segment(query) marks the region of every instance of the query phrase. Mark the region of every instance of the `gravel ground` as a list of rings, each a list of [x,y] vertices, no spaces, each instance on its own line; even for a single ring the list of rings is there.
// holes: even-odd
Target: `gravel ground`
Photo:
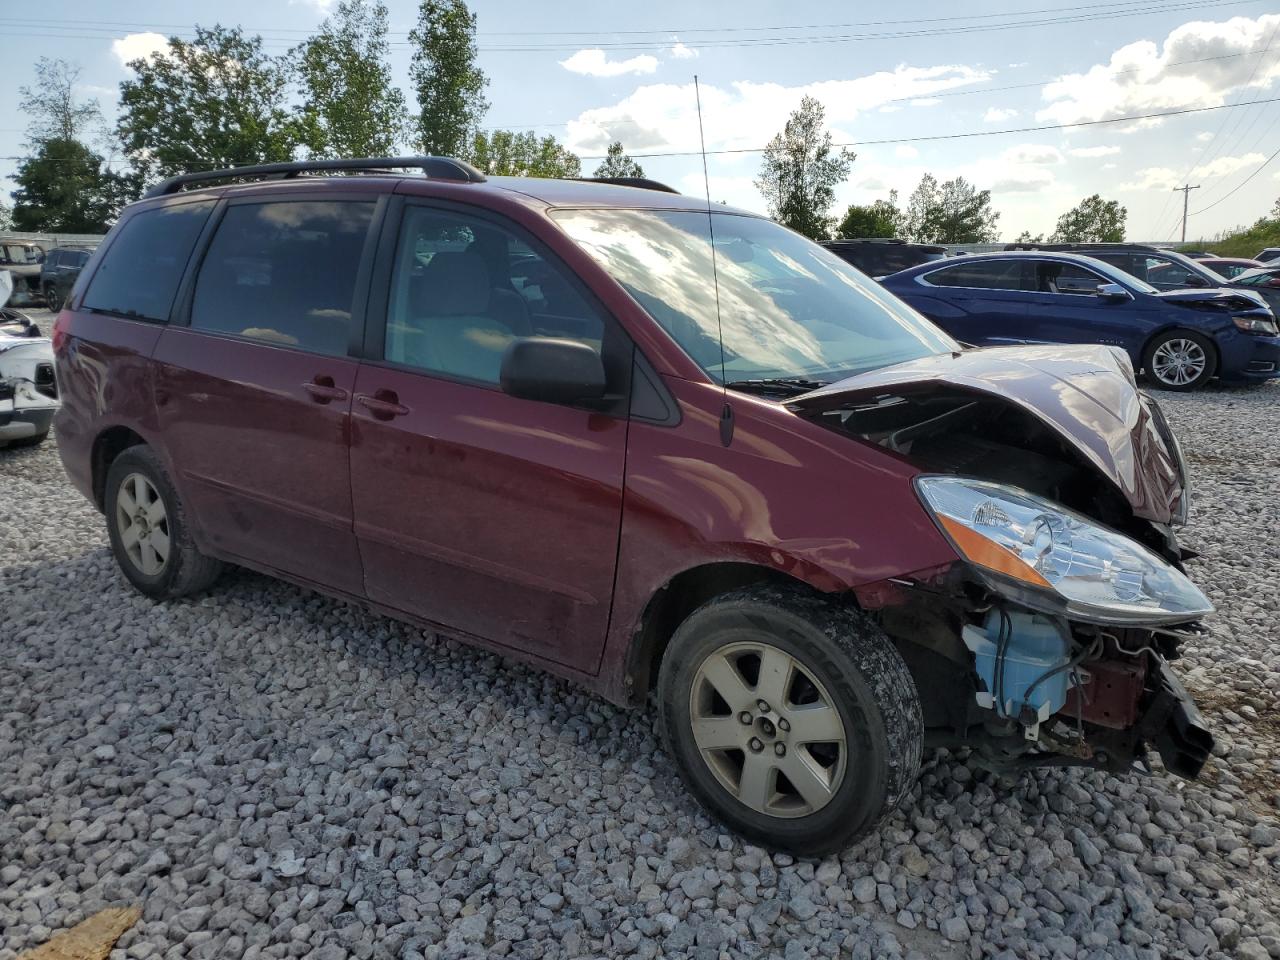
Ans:
[[[105,906],[143,904],[143,920],[122,939],[112,957],[614,957],[1144,957],[1280,957],[1280,721],[1280,620],[1280,386],[1160,397],[1187,448],[1197,481],[1187,543],[1202,553],[1191,572],[1219,606],[1210,635],[1179,664],[1219,735],[1218,755],[1201,782],[1054,770],[1001,781],[941,753],[928,759],[921,784],[879,833],[835,859],[802,863],[746,845],[712,823],[687,796],[657,743],[654,711],[622,711],[552,678],[265,577],[234,571],[205,598],[156,606],[128,589],[109,556],[101,518],[67,485],[53,446],[0,454],[0,960],[7,960]]]

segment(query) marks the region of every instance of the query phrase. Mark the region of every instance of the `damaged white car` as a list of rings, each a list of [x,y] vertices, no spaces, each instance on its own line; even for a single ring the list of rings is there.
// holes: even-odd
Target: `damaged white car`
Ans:
[[[54,373],[52,343],[25,315],[11,309],[0,307],[0,447],[36,445],[48,436],[53,416],[59,404]],[[0,271],[0,304],[5,303],[12,288],[12,279],[7,271]]]

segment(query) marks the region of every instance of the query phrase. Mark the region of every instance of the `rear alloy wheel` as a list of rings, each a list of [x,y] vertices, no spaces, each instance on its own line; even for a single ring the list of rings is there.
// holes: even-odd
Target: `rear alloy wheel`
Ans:
[[[130,582],[142,593],[157,600],[177,598],[206,589],[216,580],[222,568],[221,562],[200,553],[188,532],[183,505],[160,459],[150,447],[140,445],[126,449],[112,462],[107,475],[104,502],[109,538],[117,563]]]
[[[1200,387],[1213,377],[1216,369],[1216,362],[1212,346],[1206,338],[1189,331],[1172,331],[1160,335],[1149,344],[1144,359],[1144,368],[1148,376],[1162,388],[1178,391],[1187,391]]]
[[[810,856],[836,851],[874,828],[914,785],[921,760],[924,724],[914,680],[891,640],[860,611],[797,586],[769,584],[743,588],[710,601],[691,614],[677,630],[662,660],[658,686],[660,725],[664,743],[693,794],[711,812],[742,835],[764,845]]]

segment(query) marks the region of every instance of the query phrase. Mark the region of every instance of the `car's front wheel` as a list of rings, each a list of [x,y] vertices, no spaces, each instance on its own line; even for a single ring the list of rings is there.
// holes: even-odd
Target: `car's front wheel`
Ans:
[[[211,586],[221,572],[222,563],[200,553],[190,535],[182,502],[159,457],[150,447],[139,445],[127,449],[112,462],[107,475],[104,504],[111,547],[122,572],[139,591],[157,600],[170,599],[198,592]]]
[[[1143,366],[1148,377],[1161,388],[1178,391],[1187,391],[1199,388],[1208,382],[1216,373],[1216,356],[1212,343],[1205,336],[1186,330],[1174,330],[1161,333],[1149,343],[1144,354]]]
[[[873,829],[914,785],[922,758],[923,724],[918,692],[905,662],[885,634],[861,612],[797,587],[761,585],[726,594],[700,607],[678,628],[663,659],[658,687],[661,735],[692,792],[704,806],[739,833],[765,845],[807,855],[834,852]]]

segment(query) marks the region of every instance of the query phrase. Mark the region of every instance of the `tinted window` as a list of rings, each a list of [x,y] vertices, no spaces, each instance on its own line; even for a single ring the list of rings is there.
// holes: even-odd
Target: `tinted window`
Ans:
[[[1099,286],[1110,281],[1096,273],[1074,264],[1050,261],[1043,261],[1038,264],[1039,289],[1043,292],[1091,296],[1096,294]]]
[[[512,233],[486,221],[422,207],[409,207],[405,212],[393,276],[384,347],[384,359],[443,374],[497,384],[504,348],[516,337],[547,336],[576,339],[601,351],[605,325],[598,311],[585,300],[558,265],[548,261]]]
[[[1008,259],[971,262],[964,262],[925,274],[926,283],[936,286],[941,286],[1020,291],[1031,291],[1037,289],[1033,261],[1021,259]]]
[[[82,303],[84,309],[105,311],[142,319],[166,321],[179,283],[198,235],[214,205],[213,200],[158,208],[139,212],[126,221],[95,271]]]
[[[83,267],[87,262],[89,255],[87,251],[79,251],[74,254],[71,265],[78,267]]]
[[[923,250],[907,244],[859,244],[828,247],[844,260],[870,276],[881,277],[928,262],[945,258],[944,254],[934,251]]]
[[[766,377],[831,378],[954,349],[955,342],[829,251],[766,219],[715,212],[713,232],[706,212],[604,209],[559,211],[553,215],[564,230],[602,265],[707,374],[718,381],[723,373],[728,381]],[[710,233],[714,232],[716,257],[713,263]]]
[[[370,202],[339,201],[236,204],[228,207],[202,262],[192,305],[191,327],[235,335],[328,355],[345,355],[348,351],[356,274],[375,205]]]

